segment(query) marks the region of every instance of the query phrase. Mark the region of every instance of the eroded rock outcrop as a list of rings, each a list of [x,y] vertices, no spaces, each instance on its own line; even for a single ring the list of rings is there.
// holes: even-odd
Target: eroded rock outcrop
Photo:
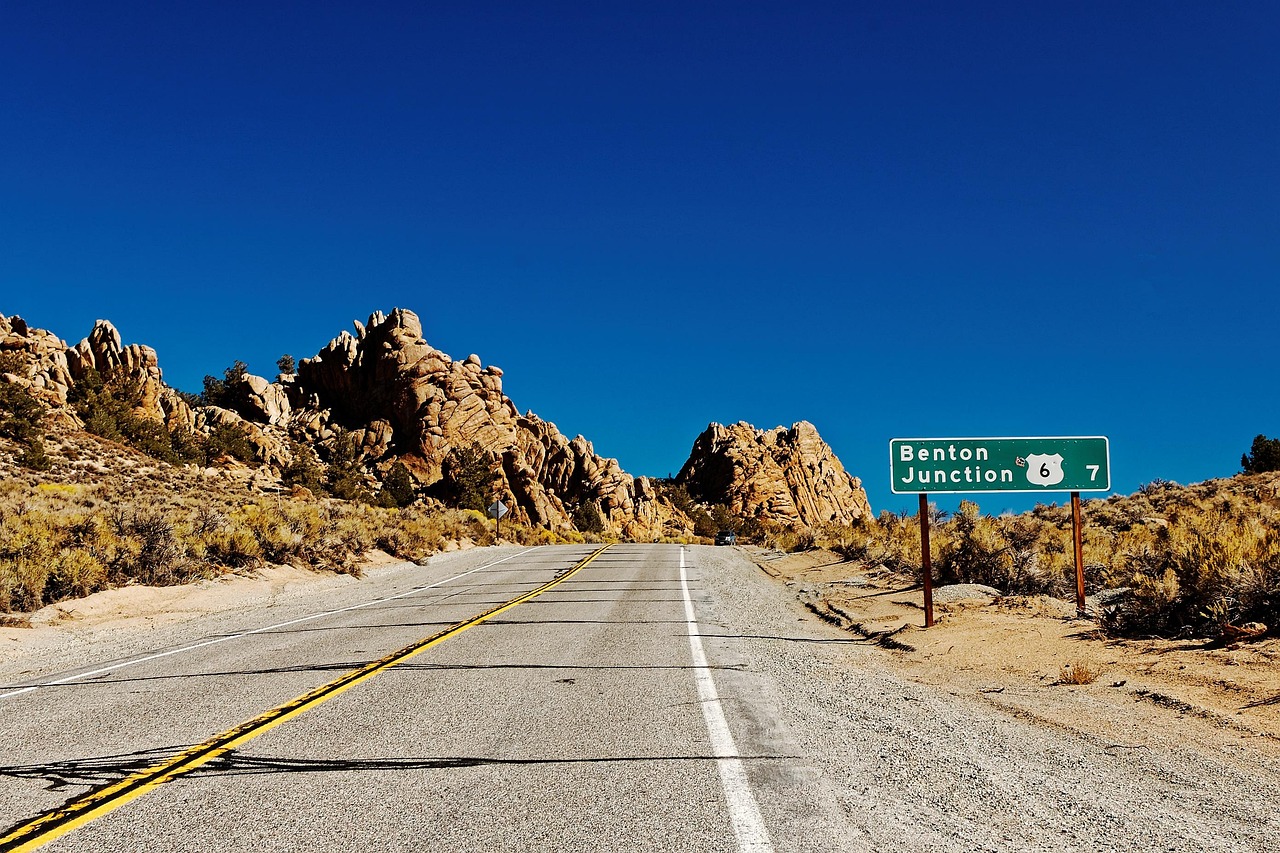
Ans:
[[[279,478],[299,447],[310,447],[325,461],[340,453],[354,457],[371,489],[396,462],[402,462],[422,486],[441,484],[452,452],[477,448],[489,461],[516,520],[550,528],[570,528],[588,504],[594,505],[610,533],[641,540],[692,533],[694,523],[669,500],[659,482],[625,473],[616,459],[601,457],[586,438],[565,436],[551,423],[518,408],[503,392],[503,371],[473,355],[457,360],[427,344],[418,315],[397,308],[388,315],[379,312],[333,339],[315,357],[301,360],[296,374],[283,374],[274,381],[247,373],[228,380],[218,405],[198,405],[165,384],[154,348],[138,344],[125,345],[113,324],[100,319],[87,337],[73,346],[17,317],[0,317],[1,380],[24,387],[50,407],[52,421],[83,428],[72,403],[74,389],[92,373],[128,391],[136,415],[161,423],[174,435],[188,430],[209,440],[206,448],[223,448],[229,429],[242,433],[262,477]],[[736,513],[782,524],[847,523],[871,510],[858,480],[847,473],[810,424],[802,422],[789,429],[761,431],[742,423],[727,427],[712,425],[699,439],[679,478],[697,501],[726,504]],[[220,464],[238,464],[225,456]]]
[[[374,313],[365,324],[355,322],[355,334],[343,332],[312,358],[300,361],[293,398],[305,400],[310,409],[331,412],[333,420],[348,429],[365,430],[362,445],[373,462],[390,454],[403,458],[422,483],[438,482],[450,451],[477,445],[493,458],[505,492],[514,498],[516,518],[547,527],[570,527],[573,509],[588,500],[596,503],[611,530],[629,535],[648,536],[670,533],[673,522],[683,531],[688,521],[659,497],[648,481],[638,490],[635,479],[622,470],[617,460],[599,457],[585,437],[567,438],[555,426],[531,413],[522,414],[502,390],[502,369],[485,365],[477,354],[458,361],[430,346],[423,338],[421,322],[414,312],[398,308],[387,315]],[[368,439],[368,429],[378,423],[377,439]]]
[[[859,479],[848,474],[829,446],[822,439],[813,425],[802,420],[789,429],[781,427],[763,431],[743,422],[727,426],[713,423],[696,439],[689,458],[676,478],[695,500],[710,504],[724,504],[735,514],[784,525],[815,526],[828,523],[844,525],[871,514],[869,502]]]
[[[48,331],[32,328],[19,317],[6,318],[0,315],[0,352],[18,355],[22,365],[22,375],[10,373],[8,379],[29,389],[53,410],[52,415],[56,421],[79,423],[69,404],[72,388],[91,371],[132,390],[137,415],[165,423],[169,428],[180,423],[189,427],[195,422],[192,409],[178,393],[164,384],[155,349],[140,344],[122,345],[120,334],[108,320],[98,320],[88,336],[72,347]]]

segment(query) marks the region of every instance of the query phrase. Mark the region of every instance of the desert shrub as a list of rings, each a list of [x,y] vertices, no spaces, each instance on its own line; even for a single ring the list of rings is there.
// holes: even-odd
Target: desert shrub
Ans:
[[[90,367],[71,389],[70,401],[89,432],[107,439],[127,444],[156,459],[175,464],[204,461],[205,453],[202,441],[189,430],[180,427],[171,432],[162,423],[138,413],[138,407],[142,400],[142,386],[127,378],[110,374],[104,376]]]
[[[1045,521],[1029,515],[994,517],[982,514],[977,504],[967,500],[961,502],[955,516],[937,528],[938,556],[934,564],[942,583],[979,583],[995,587],[1008,594],[1039,594],[1060,592],[1065,588],[1064,561],[1052,559],[1053,555],[1062,553],[1061,541],[1054,535],[1057,529]]]
[[[211,531],[199,537],[199,549],[205,561],[214,565],[236,568],[250,567],[258,564],[262,558],[260,546],[252,531],[242,526],[229,524],[225,527]]]
[[[233,424],[220,424],[214,427],[204,445],[205,461],[207,465],[225,457],[230,457],[245,462],[254,461],[255,453],[245,424],[231,423]]]
[[[246,505],[235,520],[253,535],[262,558],[273,563],[288,563],[296,557],[305,539],[305,526],[293,525],[284,510],[275,504],[266,502]]]
[[[452,541],[469,540],[482,546],[494,542],[493,525],[480,512],[418,507],[387,509],[324,498],[316,500],[281,500],[256,496],[248,500],[233,488],[213,487],[200,476],[185,476],[142,486],[107,482],[88,487],[62,483],[40,484],[12,477],[0,478],[0,611],[32,610],[49,603],[130,582],[172,584],[271,561],[357,574],[363,554],[375,546],[403,559],[422,561]],[[582,541],[579,535],[504,525],[504,535],[534,544]]]
[[[398,507],[404,507],[413,503],[416,499],[416,492],[414,480],[408,469],[401,461],[397,460],[388,471],[383,483],[382,494],[386,496],[391,506]]]
[[[365,484],[364,472],[359,460],[360,450],[356,437],[350,432],[339,430],[334,439],[329,452],[329,458],[325,476],[327,490],[335,497],[348,501],[373,502],[373,496]]]
[[[49,471],[53,466],[52,460],[48,455],[45,448],[43,437],[37,435],[30,440],[27,446],[19,456],[19,463],[24,467],[36,471]]]
[[[64,548],[55,555],[50,567],[50,574],[46,581],[43,598],[46,603],[59,601],[69,598],[83,597],[106,588],[108,584],[108,571],[106,566],[89,551],[78,548]]]
[[[500,478],[495,457],[476,442],[467,446],[451,448],[443,463],[441,480],[432,487],[433,494],[452,507],[482,511],[491,503],[494,487]]]
[[[290,440],[290,461],[284,468],[281,475],[282,482],[286,485],[296,485],[307,489],[317,495],[326,492],[325,471],[313,449],[307,444]]]
[[[1217,634],[1225,623],[1259,621],[1274,627],[1280,620],[1280,523],[1275,510],[1264,503],[1244,504],[1237,496],[1211,498],[1208,504],[1181,509],[1141,547],[1123,555],[1123,564],[1109,573],[1130,590],[1109,612],[1106,624],[1114,633],[1168,636],[1186,632]]]
[[[0,380],[0,435],[24,444],[28,444],[42,435],[42,423],[46,413],[45,407],[22,387]]]
[[[4,518],[0,523],[0,605],[6,610],[30,611],[42,607],[51,566],[61,541],[55,518],[51,514],[37,510],[25,510]]]
[[[1087,685],[1095,682],[1101,673],[1097,665],[1092,662],[1084,660],[1074,660],[1062,666],[1057,684],[1062,685]]]
[[[148,509],[116,510],[108,517],[113,532],[123,545],[116,551],[116,559],[108,566],[110,579],[116,584],[133,580],[152,585],[165,585],[177,583],[190,579],[187,569],[186,555],[177,538],[173,521],[162,510]]]
[[[572,519],[574,526],[581,532],[586,533],[599,534],[605,531],[606,527],[604,519],[596,502],[591,500],[581,502],[574,512]]]

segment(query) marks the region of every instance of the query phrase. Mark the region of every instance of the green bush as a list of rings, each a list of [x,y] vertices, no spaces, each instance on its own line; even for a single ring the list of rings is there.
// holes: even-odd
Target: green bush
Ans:
[[[384,479],[381,494],[386,496],[389,506],[404,507],[413,503],[416,499],[416,492],[414,480],[409,470],[402,462],[397,460],[392,466]]]
[[[1253,440],[1250,451],[1242,456],[1241,465],[1245,473],[1259,473],[1280,470],[1280,439],[1273,439],[1259,433]]]
[[[359,460],[359,446],[354,435],[349,432],[339,430],[330,449],[330,455],[326,471],[326,483],[328,491],[335,497],[345,500],[373,503],[374,497],[365,484],[364,472]]]
[[[208,452],[201,438],[182,426],[170,432],[158,421],[141,415],[136,411],[142,399],[142,387],[126,379],[109,375],[104,377],[95,370],[89,368],[72,389],[69,400],[85,424],[86,430],[103,438],[127,444],[156,459],[173,464],[205,462]]]
[[[572,520],[576,529],[584,533],[600,534],[606,530],[606,523],[596,502],[591,500],[582,502],[574,512]]]
[[[42,423],[46,413],[45,407],[22,387],[0,380],[0,435],[23,444],[28,444],[36,438],[42,436]]]
[[[224,457],[230,457],[245,462],[252,462],[255,457],[254,448],[250,441],[247,427],[242,424],[235,423],[231,424],[220,424],[214,427],[204,445],[205,460],[208,465]]]
[[[325,484],[325,471],[314,451],[308,444],[290,440],[290,461],[284,468],[281,476],[283,484],[292,486],[296,485],[307,489],[317,496],[327,491]]]
[[[483,512],[492,501],[494,486],[500,479],[494,456],[477,443],[473,442],[469,446],[451,448],[442,465],[442,479],[433,486],[433,493],[451,507],[474,510]]]
[[[225,370],[223,379],[219,379],[211,375],[206,375],[203,380],[203,389],[199,397],[200,405],[216,406],[227,408],[231,402],[232,388],[241,381],[242,377],[248,373],[248,366],[244,361],[237,360]]]

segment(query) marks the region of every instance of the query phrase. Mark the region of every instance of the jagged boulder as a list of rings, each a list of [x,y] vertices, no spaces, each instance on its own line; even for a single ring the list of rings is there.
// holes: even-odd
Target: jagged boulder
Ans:
[[[501,486],[514,498],[516,519],[550,527],[571,526],[571,508],[594,500],[609,526],[618,533],[637,520],[636,481],[623,471],[616,460],[599,457],[585,437],[567,438],[552,424],[529,413],[523,416],[502,390],[502,369],[485,365],[477,354],[458,361],[430,346],[422,337],[422,323],[414,312],[397,308],[388,315],[375,312],[366,323],[355,322],[355,334],[343,332],[312,358],[300,361],[292,399],[305,398],[313,409],[331,411],[333,420],[347,429],[361,430],[361,444],[370,459],[392,452],[402,457],[419,480],[428,485],[443,478],[445,461],[452,450],[477,445],[494,459]],[[643,503],[648,517],[687,523],[670,505],[655,496]],[[371,440],[369,431],[375,423],[382,423]]]
[[[246,373],[230,384],[227,391],[230,404],[246,419],[275,426],[287,423],[290,419],[292,408],[287,390],[281,382],[272,383],[262,377]]]
[[[49,406],[66,405],[70,387],[75,383],[68,366],[66,343],[51,332],[31,328],[20,316],[6,317],[0,314],[0,355],[10,356],[6,361],[7,369],[3,371],[5,380],[26,388]]]
[[[676,478],[696,501],[727,505],[733,513],[785,525],[851,524],[855,519],[872,515],[868,499],[859,479],[849,475],[813,425],[802,420],[789,429],[782,427],[763,431],[743,422],[727,426],[713,423],[696,439],[689,458]]]

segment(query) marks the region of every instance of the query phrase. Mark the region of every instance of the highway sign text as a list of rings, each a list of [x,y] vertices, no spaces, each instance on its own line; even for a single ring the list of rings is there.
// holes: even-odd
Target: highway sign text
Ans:
[[[1110,490],[1109,447],[1107,437],[1019,437],[1015,438],[938,438],[892,439],[890,443],[892,492],[900,494],[988,492],[1105,491]]]

